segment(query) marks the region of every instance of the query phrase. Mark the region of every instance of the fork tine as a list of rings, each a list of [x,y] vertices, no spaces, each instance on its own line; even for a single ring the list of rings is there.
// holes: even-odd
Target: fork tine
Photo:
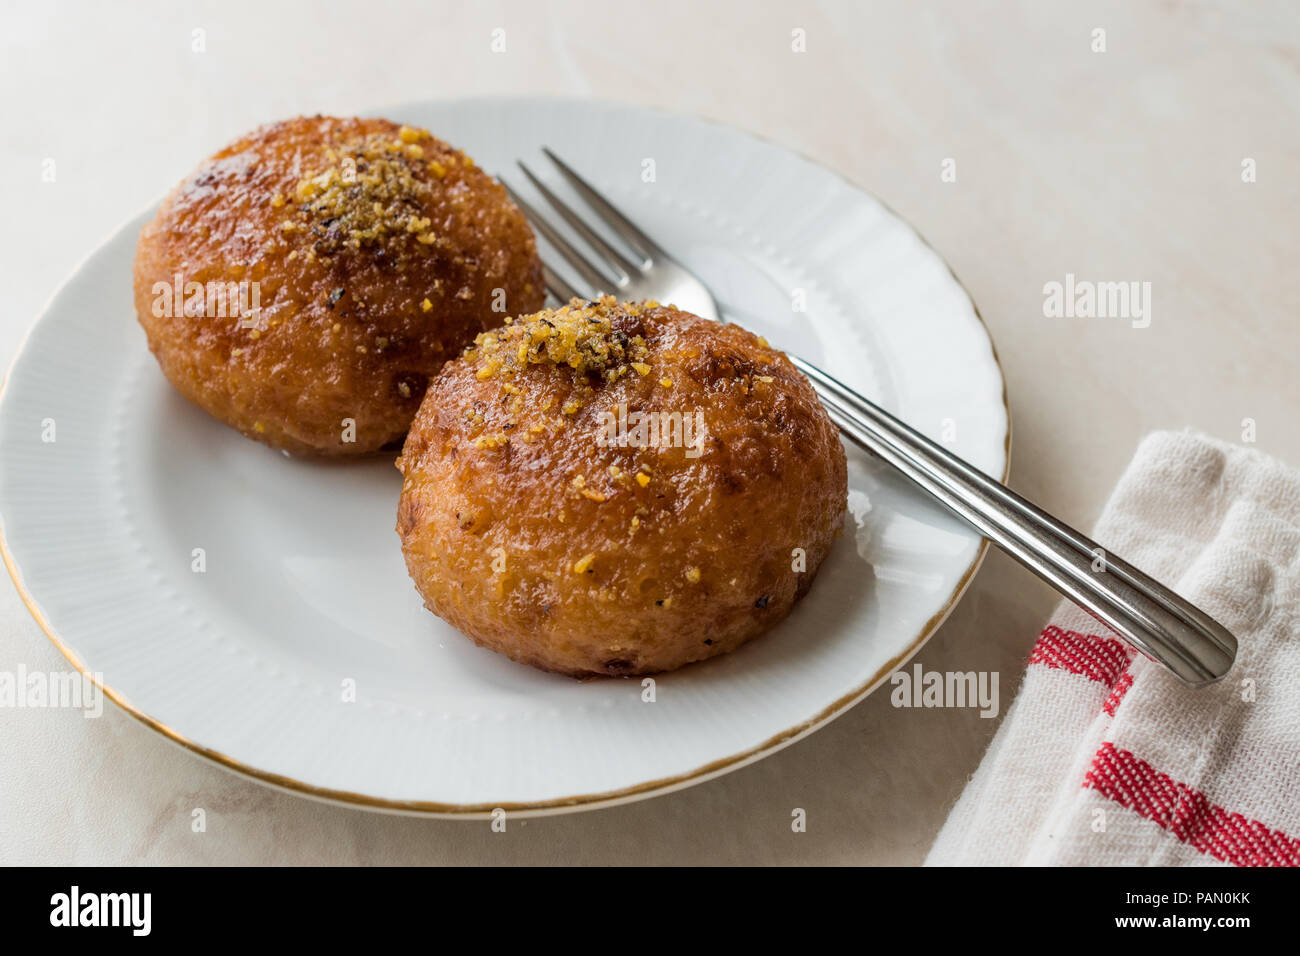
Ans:
[[[576,213],[534,174],[524,162],[518,160],[517,164],[536,189],[547,201],[574,229],[587,242],[603,257],[608,265],[619,274],[620,284],[635,276],[639,276],[642,268],[634,264],[596,232]]]
[[[501,181],[509,196],[532,224],[564,257],[583,278],[592,285],[595,292],[613,292],[619,285],[603,274],[593,265],[561,234],[552,226],[528,203],[503,181]]]
[[[649,262],[657,258],[671,258],[666,253],[567,164],[551,151],[549,147],[543,146],[542,150],[571,184],[587,201],[608,226],[616,232]]]
[[[566,303],[575,298],[585,299],[589,297],[582,295],[561,276],[547,265],[543,264],[544,283],[548,291],[562,304]]]

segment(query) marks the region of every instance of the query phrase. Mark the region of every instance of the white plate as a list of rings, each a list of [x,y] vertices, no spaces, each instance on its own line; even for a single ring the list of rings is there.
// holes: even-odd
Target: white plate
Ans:
[[[0,514],[7,564],[25,600],[53,641],[77,667],[98,676],[110,697],[156,730],[223,765],[295,791],[376,808],[463,815],[503,808],[528,812],[606,805],[686,786],[772,753],[849,708],[917,650],[958,599],[984,552],[980,538],[867,458],[850,449],[850,487],[872,503],[837,544],[810,593],[785,623],[730,656],[661,676],[650,704],[638,680],[575,681],[538,672],[476,647],[423,608],[404,570],[394,527],[400,477],[389,461],[329,465],[293,460],[241,437],[188,404],[163,380],[132,313],[131,268],[136,238],[148,212],[113,236],[56,294],[12,366],[0,408]],[[427,127],[499,172],[548,143],[585,173],[772,341],[824,366],[995,477],[1005,475],[1009,430],[1002,378],[988,335],[967,295],[935,252],[880,203],[822,167],[743,133],[699,120],[617,105],[544,98],[418,104],[391,111],[390,118]],[[206,572],[192,571],[196,548],[204,549]],[[346,681],[355,681],[357,702],[343,701]]]

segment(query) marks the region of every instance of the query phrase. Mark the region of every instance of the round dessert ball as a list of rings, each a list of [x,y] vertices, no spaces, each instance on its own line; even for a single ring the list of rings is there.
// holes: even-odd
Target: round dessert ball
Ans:
[[[396,521],[408,569],[428,608],[481,645],[538,668],[574,676],[645,674],[664,671],[731,651],[783,619],[807,590],[841,527],[846,503],[846,459],[838,434],[809,384],[784,355],[741,327],[719,324],[656,302],[621,304],[609,297],[521,317],[482,335],[432,381],[396,464],[405,477]]]
[[[172,192],[140,236],[134,270],[135,308],[151,349],[170,382],[192,402],[249,437],[297,454],[358,455],[398,445],[422,400],[429,379],[479,333],[511,315],[536,311],[545,301],[541,267],[530,227],[501,187],[462,153],[425,132],[382,119],[297,118],[261,127],[212,156]]]

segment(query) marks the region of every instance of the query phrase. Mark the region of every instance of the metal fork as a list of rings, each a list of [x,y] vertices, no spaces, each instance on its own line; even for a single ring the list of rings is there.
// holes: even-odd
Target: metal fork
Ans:
[[[790,354],[789,359],[810,380],[832,420],[847,439],[884,460],[1030,570],[1109,627],[1146,656],[1162,664],[1190,686],[1204,686],[1225,676],[1234,662],[1238,642],[1228,630],[1197,607],[945,449],[820,369]],[[550,262],[544,268],[548,291],[561,301],[607,293],[626,299],[656,299],[716,321],[726,321],[712,293],[700,279],[658,245],[550,149],[542,151],[600,221],[628,247],[624,252],[608,241],[522,161],[518,165],[537,192],[595,253],[595,262],[506,183],[509,194],[544,239],[553,247],[587,286],[585,294],[565,279]]]

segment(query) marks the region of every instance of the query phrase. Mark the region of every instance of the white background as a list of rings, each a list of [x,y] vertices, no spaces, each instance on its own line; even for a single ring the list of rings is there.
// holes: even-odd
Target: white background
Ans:
[[[1190,426],[1236,442],[1251,417],[1260,449],[1300,465],[1297,225],[1300,221],[1300,11],[1288,3],[631,3],[262,3],[4,3],[0,17],[0,188],[0,359],[6,364],[56,285],[120,223],[155,201],[203,157],[258,123],[300,113],[365,114],[418,98],[543,92],[644,103],[721,120],[801,151],[877,194],[931,241],[967,286],[992,332],[1007,375],[1014,426],[1012,485],[1069,521],[1088,527],[1141,435],[1154,428]],[[881,692],[812,737],[758,764],[687,791],[620,808],[512,824],[500,835],[486,824],[386,817],[285,796],[200,762],[112,708],[96,721],[70,711],[0,710],[0,863],[240,862],[917,863],[995,729],[973,711],[896,711]],[[927,669],[1000,670],[1004,710],[1053,598],[1043,586],[994,553],[958,609],[917,658]],[[1070,272],[1082,279],[1152,282],[1152,326],[1136,330],[1124,321],[1044,318],[1042,286]],[[9,585],[0,583],[0,670],[66,668]],[[808,833],[790,832],[791,808],[807,810]],[[193,808],[207,810],[207,833],[190,832]],[[506,29],[506,53],[490,52],[493,29]],[[793,29],[806,30],[807,53],[790,51]],[[1241,182],[1244,158],[1256,160],[1258,182]],[[957,182],[940,181],[944,159],[956,160]],[[1106,53],[1092,52],[1094,28],[1106,30]],[[56,182],[41,182],[45,160],[55,160]],[[194,30],[204,30],[205,52],[193,51]]]

